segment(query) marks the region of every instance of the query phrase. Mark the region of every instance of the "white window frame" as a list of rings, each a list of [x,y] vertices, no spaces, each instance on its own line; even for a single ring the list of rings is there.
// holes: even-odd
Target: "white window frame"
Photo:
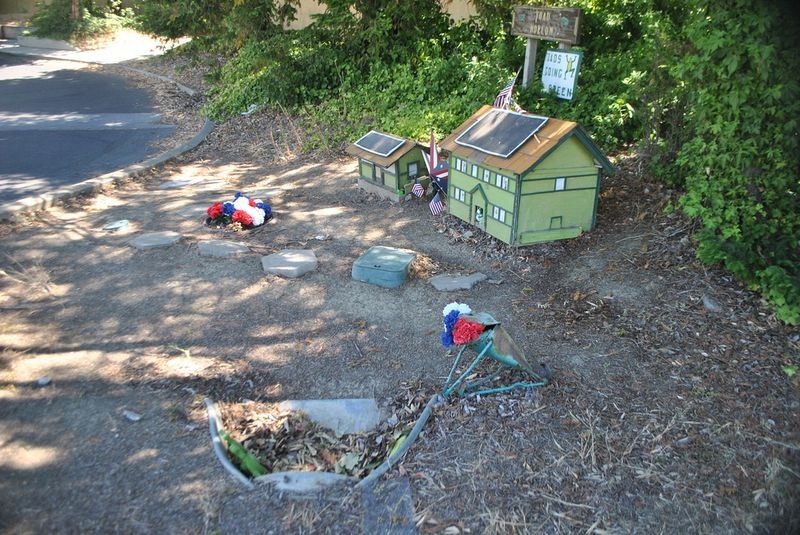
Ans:
[[[566,189],[566,179],[565,177],[555,178],[555,191],[562,191]]]
[[[484,169],[483,174],[483,181],[489,183],[491,178],[491,174],[489,170],[490,169]]]
[[[409,178],[415,178],[419,176],[419,167],[418,162],[410,162],[408,165],[408,172]],[[412,171],[412,167],[413,169],[413,174]]]
[[[497,173],[496,176],[495,185],[499,188],[506,190],[510,189],[509,188],[509,179],[507,176]]]
[[[461,202],[465,202],[465,191],[457,187],[453,187],[453,198]]]
[[[492,211],[492,218],[501,222],[505,223],[506,211],[503,209],[497,206],[493,206]]]
[[[476,164],[472,164],[471,169],[471,176],[472,176],[476,178],[478,177],[479,171],[478,167]]]

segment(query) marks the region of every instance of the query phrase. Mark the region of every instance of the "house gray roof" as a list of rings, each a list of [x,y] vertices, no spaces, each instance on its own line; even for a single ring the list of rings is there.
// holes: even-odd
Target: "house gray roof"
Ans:
[[[419,143],[409,140],[403,140],[402,144],[391,152],[388,156],[382,156],[353,143],[346,148],[347,153],[372,162],[382,167],[388,167],[397,161],[413,149],[422,147]],[[372,131],[376,134],[393,138],[396,137]]]
[[[512,153],[507,158],[486,153],[479,150],[456,143],[456,139],[464,132],[471,127],[486,114],[495,108],[485,104],[441,142],[440,148],[465,159],[472,161],[477,161],[497,168],[509,170],[518,175],[524,174],[537,164],[571,136],[577,137],[590,152],[598,164],[609,174],[613,174],[614,168],[600,149],[578,123],[549,117],[545,124]]]

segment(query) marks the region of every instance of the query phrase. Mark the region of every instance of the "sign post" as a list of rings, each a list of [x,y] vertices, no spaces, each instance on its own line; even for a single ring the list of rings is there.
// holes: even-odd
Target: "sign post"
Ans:
[[[559,42],[559,48],[565,48],[567,44],[578,44],[580,24],[582,16],[581,10],[577,8],[559,8],[528,6],[516,6],[513,11],[512,34],[527,37],[526,52],[522,83],[523,87],[528,87],[534,75],[536,54],[539,39]]]

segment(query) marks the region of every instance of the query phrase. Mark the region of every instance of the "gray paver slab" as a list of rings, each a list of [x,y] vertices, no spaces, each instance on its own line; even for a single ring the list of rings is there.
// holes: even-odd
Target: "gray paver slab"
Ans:
[[[162,247],[167,247],[172,245],[181,239],[181,235],[179,233],[172,231],[162,231],[160,232],[156,232],[144,234],[135,237],[129,241],[130,245],[138,249],[148,249]]]
[[[206,240],[198,242],[198,249],[201,256],[225,258],[229,258],[250,252],[250,249],[245,245],[241,243],[224,240]]]
[[[476,284],[487,279],[485,274],[479,272],[466,276],[447,274],[436,275],[430,279],[430,283],[439,291],[452,291],[470,289]]]
[[[299,277],[308,272],[315,270],[318,264],[317,258],[312,250],[288,249],[274,254],[262,257],[262,267],[265,272],[291,278]]]
[[[201,181],[203,179],[195,178],[189,179],[179,179],[166,182],[161,184],[158,189],[172,189],[179,188],[195,184]]]
[[[269,483],[274,484],[276,490],[283,492],[290,492],[302,494],[316,492],[322,490],[331,485],[343,483],[354,480],[354,478],[340,474],[329,472],[324,472],[315,471],[311,472],[275,472],[256,478],[255,482],[260,484]]]
[[[381,415],[375,399],[367,398],[351,398],[347,399],[295,400],[288,400],[280,403],[280,408],[289,411],[304,412],[313,422],[333,430],[338,435],[366,432],[372,430],[380,423]]]

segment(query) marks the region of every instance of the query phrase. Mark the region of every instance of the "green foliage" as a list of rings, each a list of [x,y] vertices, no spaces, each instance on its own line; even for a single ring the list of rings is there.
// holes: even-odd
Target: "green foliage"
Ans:
[[[294,20],[299,0],[142,0],[136,3],[138,27],[145,32],[173,39],[186,36],[192,38],[197,49],[204,50],[212,49],[227,52],[235,52],[247,43],[266,39],[281,31],[284,25]]]
[[[213,0],[146,0],[137,3],[136,13],[139,28],[143,31],[172,39],[188,36],[201,42],[217,38],[224,15],[228,13],[232,4],[230,0],[217,1]]]
[[[75,43],[109,34],[120,28],[133,25],[132,13],[128,10],[122,8],[115,2],[110,3],[107,9],[97,7],[92,0],[80,0],[78,4],[78,18],[73,20],[71,0],[54,0],[48,4],[41,2],[37,4],[37,9],[30,19],[31,26],[36,27],[35,36],[69,41]]]
[[[678,154],[677,164],[685,179],[686,193],[681,201],[686,214],[701,219],[704,228],[697,234],[699,259],[721,264],[772,302],[780,319],[791,324],[800,323],[800,202],[798,198],[798,172],[800,165],[797,122],[800,115],[800,88],[796,75],[800,66],[796,53],[797,36],[787,29],[783,15],[775,5],[755,4],[741,0],[722,2],[711,0],[701,2],[685,32],[694,49],[673,69],[687,103],[686,142]]]

